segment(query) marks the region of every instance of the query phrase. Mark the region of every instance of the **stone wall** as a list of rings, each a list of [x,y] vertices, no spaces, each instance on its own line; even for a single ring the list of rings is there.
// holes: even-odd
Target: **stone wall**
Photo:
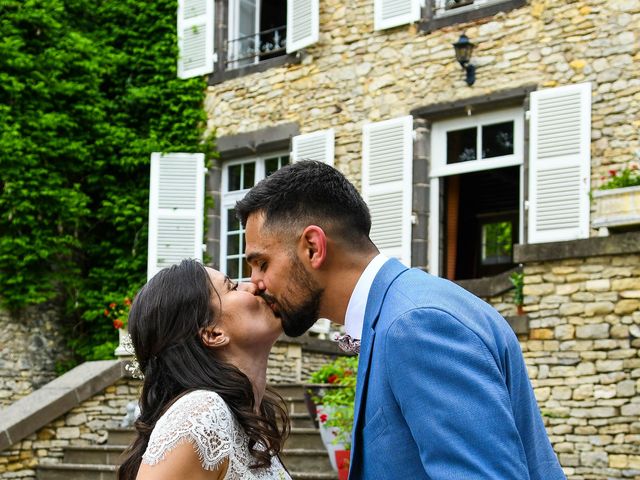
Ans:
[[[600,256],[525,264],[525,309],[530,320],[528,337],[520,337],[531,380],[554,448],[570,480],[624,478],[640,478],[640,254]]]
[[[355,183],[360,184],[362,124],[407,115],[414,108],[456,101],[535,84],[542,88],[592,81],[592,182],[596,187],[612,168],[616,168],[640,156],[640,41],[640,0],[576,0],[572,1],[532,0],[523,7],[470,22],[451,25],[428,33],[421,32],[416,23],[381,31],[373,31],[373,0],[356,0],[346,4],[337,0],[320,1],[320,37],[317,43],[305,49],[300,64],[278,67],[209,86],[205,105],[210,131],[219,136],[233,135],[291,122],[299,124],[301,134],[328,128],[335,128],[335,165]],[[455,60],[452,45],[464,31],[476,45],[472,60],[477,66],[475,83],[471,88],[465,84],[463,71]]]
[[[123,378],[70,410],[69,412],[5,450],[0,451],[0,479],[13,479],[36,480],[36,468],[38,464],[62,463],[65,447],[102,444],[107,441],[108,430],[119,426],[127,411],[127,404],[139,398],[142,382],[132,378]],[[269,382],[276,385],[282,383],[305,381],[310,372],[332,357],[336,350],[327,345],[326,352],[319,351],[323,342],[314,341],[315,351],[304,351],[303,340],[280,341],[275,345],[269,360],[268,369]]]
[[[55,315],[51,312],[33,309],[18,316],[12,316],[5,312],[0,312],[0,409],[29,394],[56,377],[55,367],[56,363],[65,359],[66,348],[64,340],[60,333]]]
[[[64,447],[72,445],[76,446],[93,445],[106,442],[108,429],[118,427],[126,412],[127,403],[138,398],[141,385],[140,380],[124,378],[74,408],[62,417],[54,421],[7,449],[0,452],[0,479],[11,479],[18,478],[28,480],[36,480],[35,468],[39,464],[61,463]]]

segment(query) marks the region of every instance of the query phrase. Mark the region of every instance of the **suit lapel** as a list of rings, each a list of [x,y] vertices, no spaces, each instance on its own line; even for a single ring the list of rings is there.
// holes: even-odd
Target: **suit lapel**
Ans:
[[[356,432],[361,431],[358,426],[363,399],[366,398],[366,391],[368,380],[368,375],[375,335],[375,328],[382,305],[387,292],[391,284],[400,274],[408,269],[408,268],[395,259],[390,259],[383,266],[376,276],[372,285],[367,302],[361,342],[361,346],[358,365],[358,369],[354,410],[353,438],[355,443],[357,437]],[[353,455],[354,450],[352,447],[352,461],[354,460]]]

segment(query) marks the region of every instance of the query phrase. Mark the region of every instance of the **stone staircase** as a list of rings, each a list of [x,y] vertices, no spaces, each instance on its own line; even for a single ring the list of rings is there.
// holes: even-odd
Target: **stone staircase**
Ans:
[[[292,423],[291,434],[285,445],[282,460],[289,470],[294,480],[333,480],[338,478],[336,473],[332,470],[327,453],[322,443],[319,432],[307,413],[304,402],[302,384],[285,384],[275,386],[287,403]],[[116,468],[120,460],[120,455],[133,438],[133,430],[119,428],[109,430],[107,443],[103,445],[71,446],[64,448],[63,463],[48,465],[40,465],[37,469],[37,480],[114,480]]]

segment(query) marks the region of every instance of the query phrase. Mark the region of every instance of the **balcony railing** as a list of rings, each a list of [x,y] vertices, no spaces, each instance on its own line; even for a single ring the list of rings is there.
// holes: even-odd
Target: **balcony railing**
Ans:
[[[499,3],[505,0],[433,0],[433,10],[436,16],[451,14],[457,13],[456,9],[463,9],[472,5],[476,6],[482,6],[490,4]]]
[[[285,25],[226,41],[226,48],[227,56],[225,64],[225,69],[232,69],[254,64],[264,60],[286,54],[286,25]]]

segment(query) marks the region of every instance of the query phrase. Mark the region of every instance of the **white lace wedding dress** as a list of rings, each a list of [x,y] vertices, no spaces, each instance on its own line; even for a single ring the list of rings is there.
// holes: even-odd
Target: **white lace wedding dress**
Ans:
[[[277,457],[273,457],[269,468],[252,469],[248,467],[255,461],[248,450],[248,438],[225,402],[217,393],[204,390],[198,390],[189,393],[177,400],[158,421],[150,437],[149,443],[142,459],[143,463],[154,465],[163,460],[167,453],[181,443],[190,442],[198,454],[204,469],[212,470],[228,458],[228,468],[224,480],[292,480]]]

